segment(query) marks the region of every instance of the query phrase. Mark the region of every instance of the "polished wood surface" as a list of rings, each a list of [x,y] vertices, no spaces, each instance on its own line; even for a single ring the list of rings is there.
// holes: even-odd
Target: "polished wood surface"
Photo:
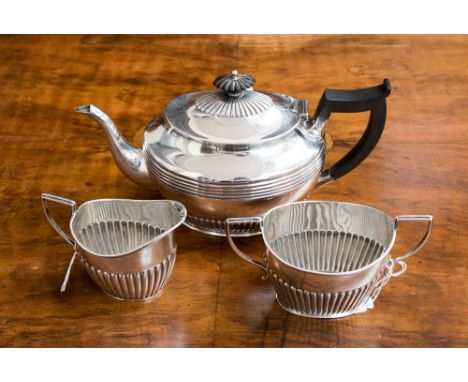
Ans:
[[[281,346],[354,347],[451,347],[468,346],[467,262],[468,222],[468,36],[0,36],[0,347],[65,347],[76,346],[113,347],[277,347]],[[47,192],[82,202],[97,198],[160,198],[125,179],[115,165],[100,127],[91,119],[73,112],[77,105],[93,103],[107,111],[131,143],[140,144],[144,126],[177,94],[210,88],[214,77],[235,68],[257,78],[257,88],[285,93],[300,98],[309,98],[312,112],[324,88],[352,88],[376,85],[388,76],[394,86],[388,101],[388,123],[380,143],[366,161],[350,174],[312,194],[309,198],[358,202],[373,205],[392,214],[433,214],[435,221],[432,237],[424,249],[408,260],[408,271],[402,277],[393,279],[382,292],[373,311],[338,320],[313,320],[294,316],[280,309],[270,283],[261,281],[259,272],[236,256],[222,238],[208,237],[183,227],[177,232],[178,252],[174,273],[163,295],[152,303],[120,303],[107,298],[78,264],[74,267],[67,292],[61,296],[58,290],[73,250],[48,225],[41,209],[39,194]],[[326,161],[331,164],[349,150],[365,128],[367,114],[333,116],[326,129],[333,142]],[[401,253],[415,244],[423,233],[424,225],[402,223],[394,253]],[[241,248],[261,256],[261,238],[239,240]],[[69,213],[64,208],[54,208],[64,226]]]

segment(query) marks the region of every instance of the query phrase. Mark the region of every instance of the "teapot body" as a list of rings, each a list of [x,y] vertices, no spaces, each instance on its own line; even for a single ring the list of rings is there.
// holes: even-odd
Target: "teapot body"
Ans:
[[[224,223],[228,217],[261,216],[273,207],[282,204],[304,199],[316,186],[323,168],[325,156],[325,146],[322,132],[314,132],[307,129],[307,120],[299,118],[296,126],[285,134],[275,139],[263,141],[259,144],[233,146],[197,142],[168,127],[163,118],[158,117],[145,129],[143,150],[146,166],[154,188],[159,190],[165,198],[180,201],[189,210],[185,224],[195,230],[214,235],[225,236]],[[249,224],[245,226],[233,227],[234,236],[248,236],[260,234],[260,226]]]

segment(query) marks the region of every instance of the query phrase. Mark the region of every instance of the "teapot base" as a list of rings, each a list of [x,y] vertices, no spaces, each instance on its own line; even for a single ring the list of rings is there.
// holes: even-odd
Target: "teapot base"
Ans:
[[[192,216],[188,215],[186,220],[183,224],[192,230],[200,232],[208,235],[222,237],[226,237],[225,228],[225,222],[222,220],[197,217]],[[261,234],[261,230],[259,224],[243,224],[237,226],[232,232],[231,236],[236,237],[247,237],[256,236]]]

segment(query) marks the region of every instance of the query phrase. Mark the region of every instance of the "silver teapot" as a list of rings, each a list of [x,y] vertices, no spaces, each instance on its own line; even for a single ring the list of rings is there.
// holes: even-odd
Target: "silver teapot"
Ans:
[[[168,199],[177,200],[186,206],[188,214],[185,224],[195,230],[214,235],[225,236],[225,219],[235,217],[262,216],[275,206],[304,199],[312,190],[335,180],[351,171],[367,157],[380,139],[386,121],[386,98],[390,93],[390,82],[386,78],[382,85],[356,90],[325,89],[313,117],[308,115],[308,100],[298,100],[283,94],[252,90],[256,79],[246,74],[234,72],[217,77],[213,83],[219,90],[197,92],[180,95],[168,103],[163,113],[157,117],[145,128],[143,148],[135,148],[125,140],[112,121],[102,110],[93,105],[79,106],[76,111],[89,115],[99,122],[104,129],[113,156],[118,166],[125,175],[137,184],[159,191]],[[348,154],[327,170],[323,170],[325,155],[324,127],[332,112],[350,113],[370,111],[368,126],[361,138]],[[231,227],[231,236],[249,236],[261,233],[257,222]]]

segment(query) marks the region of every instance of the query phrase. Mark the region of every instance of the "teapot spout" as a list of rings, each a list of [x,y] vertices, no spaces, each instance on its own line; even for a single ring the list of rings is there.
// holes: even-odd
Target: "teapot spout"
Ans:
[[[138,184],[150,188],[155,188],[154,184],[150,178],[144,158],[142,150],[134,147],[127,142],[118,130],[109,116],[95,105],[85,105],[77,107],[76,112],[89,115],[99,123],[105,131],[107,140],[113,157],[118,167],[129,179]]]

